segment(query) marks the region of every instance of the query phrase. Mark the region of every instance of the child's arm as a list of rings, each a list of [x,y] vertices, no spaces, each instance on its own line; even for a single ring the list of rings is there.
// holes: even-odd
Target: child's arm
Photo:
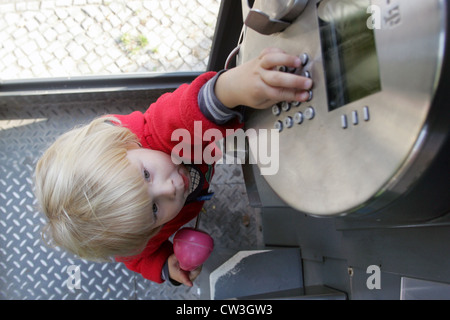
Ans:
[[[289,73],[277,71],[277,66],[285,66],[295,68],[302,66],[299,57],[286,54],[281,49],[273,48],[267,48],[256,58],[247,62],[220,75],[216,83],[215,90],[216,96],[226,107],[231,108],[242,105],[257,109],[262,109],[270,107],[274,104],[283,101],[306,101],[309,96],[307,90],[311,89],[313,84],[312,80],[304,77]]]

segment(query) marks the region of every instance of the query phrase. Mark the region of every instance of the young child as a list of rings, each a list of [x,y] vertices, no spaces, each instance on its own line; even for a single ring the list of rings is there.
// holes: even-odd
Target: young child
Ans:
[[[174,130],[182,128],[193,134],[202,134],[209,129],[219,129],[225,137],[226,129],[237,129],[243,126],[242,106],[260,109],[267,108],[280,101],[306,101],[312,84],[311,80],[297,75],[278,71],[277,66],[300,67],[300,59],[275,48],[267,48],[256,58],[235,68],[220,73],[208,72],[198,77],[189,85],[183,85],[173,92],[163,95],[144,112],[134,112],[128,115],[105,116],[94,120],[89,124],[66,133],[54,142],[39,161],[36,170],[36,196],[48,221],[43,231],[44,237],[79,257],[96,261],[107,261],[113,258],[124,263],[129,269],[139,273],[145,278],[158,283],[168,280],[175,284],[181,283],[191,287],[201,268],[188,272],[180,269],[169,238],[181,227],[197,216],[201,210],[213,171],[207,163],[191,165],[175,164],[171,157],[172,150],[179,141],[171,141]],[[195,121],[201,121],[203,133],[194,132]],[[202,149],[211,142],[203,142]],[[192,178],[194,174],[198,176],[197,182]]]

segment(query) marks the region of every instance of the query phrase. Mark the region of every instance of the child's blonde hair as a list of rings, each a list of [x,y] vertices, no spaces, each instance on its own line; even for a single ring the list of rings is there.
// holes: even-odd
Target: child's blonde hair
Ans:
[[[48,223],[43,230],[43,237],[77,255],[88,260],[107,261],[116,256],[125,256],[135,254],[142,250],[147,242],[159,229],[153,228],[152,207],[141,175],[130,164],[127,158],[127,151],[139,143],[137,138],[129,129],[122,127],[117,119],[112,117],[94,119],[90,124],[73,130],[61,136],[45,153],[38,163],[36,169],[36,195],[42,210],[47,215]]]

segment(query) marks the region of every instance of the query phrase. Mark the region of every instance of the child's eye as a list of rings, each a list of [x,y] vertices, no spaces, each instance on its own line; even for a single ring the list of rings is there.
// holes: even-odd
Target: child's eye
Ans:
[[[153,204],[153,205],[152,209],[154,218],[156,221],[157,216],[158,208],[156,204]]]
[[[150,177],[150,172],[149,174],[148,170],[144,169],[143,173],[144,177],[145,180],[148,181],[149,181]]]

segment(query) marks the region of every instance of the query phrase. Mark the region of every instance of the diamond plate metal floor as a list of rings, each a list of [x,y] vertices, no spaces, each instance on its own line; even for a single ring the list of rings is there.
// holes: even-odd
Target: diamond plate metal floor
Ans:
[[[192,288],[173,286],[169,284],[157,285],[128,270],[121,264],[112,263],[100,264],[78,259],[61,250],[47,247],[41,240],[40,231],[45,219],[38,210],[33,193],[33,180],[34,168],[38,159],[47,146],[58,136],[74,126],[103,114],[112,113],[126,114],[135,110],[144,110],[151,102],[144,100],[116,100],[108,101],[49,103],[34,104],[30,102],[15,107],[0,101],[0,299],[53,299],[57,300],[106,299],[209,299],[209,273],[232,254],[240,250],[260,248],[262,243],[260,218],[257,210],[249,206],[240,165],[218,165],[212,184],[215,194],[214,198],[205,205],[205,213],[201,223],[201,228],[209,232],[215,240],[215,252],[205,265],[203,272]],[[74,265],[79,266],[80,274],[80,289],[70,289],[68,284],[73,284],[69,267]]]

